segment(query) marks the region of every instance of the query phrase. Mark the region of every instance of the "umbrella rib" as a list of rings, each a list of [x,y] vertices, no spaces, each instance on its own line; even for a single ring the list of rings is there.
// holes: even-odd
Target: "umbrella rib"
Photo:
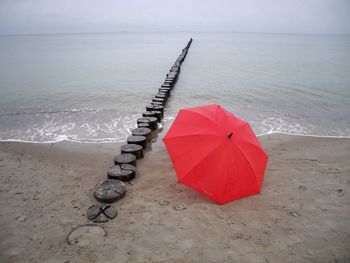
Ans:
[[[229,123],[226,111],[223,111],[225,117],[226,123],[226,127],[230,126],[229,125]]]
[[[255,175],[255,171],[252,166],[245,154],[244,151],[243,152],[239,146],[238,148],[239,152],[243,155],[244,158],[247,162],[249,166],[253,173],[253,176],[255,180],[256,184],[259,190],[259,182],[258,184],[257,177]],[[259,191],[260,193],[260,190]]]
[[[225,186],[224,193],[222,197],[223,200],[222,201],[224,202],[227,191],[228,185],[229,171],[227,171],[226,170]],[[232,160],[232,147],[229,147],[229,156],[230,154],[229,160]],[[230,168],[230,167],[229,165],[227,169],[229,170]]]
[[[237,134],[240,129],[249,124],[246,122],[244,123],[239,127],[237,128],[235,133]]]
[[[230,115],[236,117],[237,119],[237,117],[230,113],[226,111],[224,111],[224,115],[226,120],[226,124],[227,128],[229,126],[229,122],[228,120],[230,116]],[[237,134],[239,130],[243,127],[248,124],[245,120],[240,120],[244,122],[242,125],[237,128],[236,127],[235,134]],[[228,115],[229,113],[229,117]]]
[[[264,155],[267,156],[263,149],[259,147],[255,144],[247,141],[245,140],[243,140],[239,138],[237,140],[244,143],[248,144],[254,147],[260,151],[263,152]]]

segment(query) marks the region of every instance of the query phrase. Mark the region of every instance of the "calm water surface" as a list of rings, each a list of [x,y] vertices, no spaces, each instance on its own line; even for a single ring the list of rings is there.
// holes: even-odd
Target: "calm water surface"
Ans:
[[[0,36],[0,140],[17,140],[43,142],[66,140],[93,142],[122,141],[129,133],[129,129],[136,126],[136,121],[163,81],[167,72],[191,36],[195,40],[181,69],[181,74],[166,108],[165,126],[169,125],[180,108],[216,103],[221,105],[236,115],[249,121],[257,134],[280,132],[326,136],[350,136],[350,36],[338,36],[217,33],[116,33],[112,34],[43,35],[29,36]]]

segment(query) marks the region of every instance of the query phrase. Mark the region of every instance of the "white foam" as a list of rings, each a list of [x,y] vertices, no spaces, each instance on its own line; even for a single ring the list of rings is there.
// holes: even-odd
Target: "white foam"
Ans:
[[[294,133],[285,132],[277,131],[273,131],[275,132],[271,132],[260,134],[258,134],[257,137],[260,137],[273,134],[282,134],[294,136],[312,137],[321,138],[327,138],[344,139],[350,139],[350,136],[341,136],[323,135],[308,134]]]
[[[93,115],[81,115],[74,119],[70,117],[66,120],[65,118],[56,118],[51,116],[46,119],[36,118],[24,128],[20,119],[21,126],[15,126],[13,129],[9,128],[3,131],[5,139],[0,139],[3,142],[45,143],[53,143],[65,141],[84,143],[112,143],[125,141],[126,137],[130,135],[132,129],[136,127],[136,119],[142,115],[134,114],[121,115],[117,113],[110,115]],[[350,138],[348,135],[327,135],[313,134],[317,127],[310,126],[306,127],[297,122],[293,119],[288,119],[277,117],[270,117],[262,120],[255,120],[250,122],[255,130],[258,137],[273,134],[283,134],[297,136],[303,136],[325,138]],[[172,123],[175,118],[174,116],[166,116],[163,120],[162,125],[167,128]]]
[[[39,114],[30,118],[20,115],[14,119],[5,119],[0,132],[0,141],[7,142],[46,143],[53,143],[63,141],[68,141],[90,143],[98,143],[121,142],[129,135],[128,128],[136,126],[136,119],[141,114],[131,114],[109,111],[96,114],[98,110],[93,112],[91,111],[87,114],[71,115],[65,116],[54,114],[47,116],[44,114]],[[82,110],[77,111],[75,112],[82,112]]]
[[[164,122],[173,121],[175,117],[169,116],[165,117],[163,119]]]
[[[283,131],[294,133],[308,133],[311,131],[309,127],[306,127],[302,125],[294,120],[287,120],[283,118],[277,117],[268,117],[263,120],[260,125],[258,123],[258,126],[259,130],[266,131],[266,133],[279,132],[285,132]]]
[[[65,135],[61,135],[54,139],[56,140],[44,141],[27,140],[15,139],[7,139],[1,140],[0,138],[0,142],[19,142],[24,143],[43,144],[48,144],[61,142],[65,141],[69,142],[88,143],[110,143],[123,142],[125,138],[102,138],[98,139],[84,138],[75,139],[69,138]]]

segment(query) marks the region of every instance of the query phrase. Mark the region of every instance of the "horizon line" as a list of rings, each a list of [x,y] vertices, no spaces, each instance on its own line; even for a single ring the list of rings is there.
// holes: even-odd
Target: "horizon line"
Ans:
[[[228,31],[184,31],[180,30],[166,31],[138,31],[121,30],[117,31],[88,31],[78,32],[80,31],[74,32],[53,32],[31,33],[9,33],[1,34],[0,32],[0,37],[13,36],[24,36],[57,35],[73,35],[96,34],[107,34],[126,33],[124,34],[131,33],[190,33],[221,33],[242,34],[265,34],[270,35],[268,34],[275,35],[312,35],[339,36],[350,36],[350,33],[316,33],[294,32],[268,32],[260,31],[262,32],[254,31],[234,31],[236,30]]]

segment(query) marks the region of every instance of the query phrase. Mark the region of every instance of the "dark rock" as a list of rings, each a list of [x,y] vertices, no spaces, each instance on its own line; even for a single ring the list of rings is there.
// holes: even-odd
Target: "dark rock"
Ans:
[[[158,91],[157,95],[155,96],[160,95],[161,95],[165,96],[166,100],[170,95],[171,94],[164,91]]]
[[[171,90],[166,88],[159,88],[158,92],[161,93],[166,93],[167,97],[169,97],[171,93]]]
[[[165,99],[157,98],[153,98],[152,101],[154,102],[158,102],[162,104],[164,106],[166,102],[166,100]]]
[[[114,207],[109,204],[102,204],[98,205],[94,205],[88,208],[87,213],[87,215],[88,219],[96,223],[103,223],[108,221],[108,219],[112,219],[117,216],[118,210],[118,209]]]
[[[168,97],[164,94],[157,93],[155,96],[156,98],[160,98],[166,100],[167,98]]]
[[[149,123],[139,123],[137,124],[138,128],[149,128],[149,126],[150,128]]]
[[[114,159],[114,163],[117,164],[125,164],[125,163],[129,164],[136,165],[136,156],[132,154],[128,153],[123,153],[119,155],[117,155]]]
[[[150,111],[145,111],[147,112],[143,112],[142,115],[144,117],[155,117],[155,114],[154,113]]]
[[[162,112],[163,115],[164,110],[164,106],[158,106],[150,104],[151,105],[147,105],[146,108],[147,111],[158,111]]]
[[[144,136],[129,136],[127,139],[127,143],[130,144],[137,144],[142,146],[144,150],[146,147],[146,142],[147,138]]]
[[[127,144],[122,146],[121,147],[121,153],[130,153],[135,155],[137,159],[142,159],[143,157],[143,150],[142,152],[143,147],[141,145],[133,144]],[[148,129],[151,133],[151,130],[147,128],[139,128],[142,129]],[[132,134],[135,135],[137,134]]]
[[[160,123],[162,119],[163,115],[161,111],[152,111],[150,112],[154,113],[155,117],[157,118],[157,122],[159,122]]]
[[[117,201],[125,196],[126,192],[125,186],[124,183],[118,180],[112,179],[107,179],[109,180],[102,181],[98,183],[95,187],[95,190],[94,195],[97,201],[105,203],[111,203]]]
[[[151,130],[156,130],[157,128],[157,122],[158,122],[157,118],[153,117],[142,117],[137,119],[137,123],[148,123],[150,127]]]
[[[134,166],[130,164],[121,164],[120,166],[122,170],[130,170],[136,172],[136,166]]]
[[[146,117],[141,117],[137,119],[137,123],[139,124],[140,123],[145,123],[149,124],[150,120]]]
[[[89,207],[87,211],[87,218],[90,220],[92,220],[96,218],[101,212],[100,207],[97,205],[93,205]]]
[[[170,84],[163,84],[162,83],[161,88],[166,88],[171,89],[172,88]]]
[[[170,80],[166,80],[165,79],[164,84],[169,84],[171,88],[172,87],[174,86],[174,82]]]
[[[153,105],[160,106],[164,106],[163,103],[154,101],[152,101],[151,104]]]
[[[135,171],[127,169],[123,169],[122,170],[121,165],[116,165],[111,167],[110,167],[107,172],[108,179],[116,179],[124,182],[128,182],[135,178]]]
[[[156,117],[148,117],[149,122],[150,126],[150,128],[152,131],[157,130],[158,125],[157,127],[157,125],[158,121]]]
[[[105,208],[101,208],[103,209],[103,214],[104,214],[110,219],[112,219],[116,217],[118,213],[118,209],[110,205],[106,206]]]
[[[146,141],[149,142],[150,142],[152,138],[151,133],[152,132],[150,128],[136,128],[131,131],[131,132],[133,136],[144,136],[146,137]],[[156,115],[155,112],[154,115]]]
[[[109,221],[108,217],[104,214],[102,213],[100,213],[97,217],[92,220],[94,223],[104,223]]]

